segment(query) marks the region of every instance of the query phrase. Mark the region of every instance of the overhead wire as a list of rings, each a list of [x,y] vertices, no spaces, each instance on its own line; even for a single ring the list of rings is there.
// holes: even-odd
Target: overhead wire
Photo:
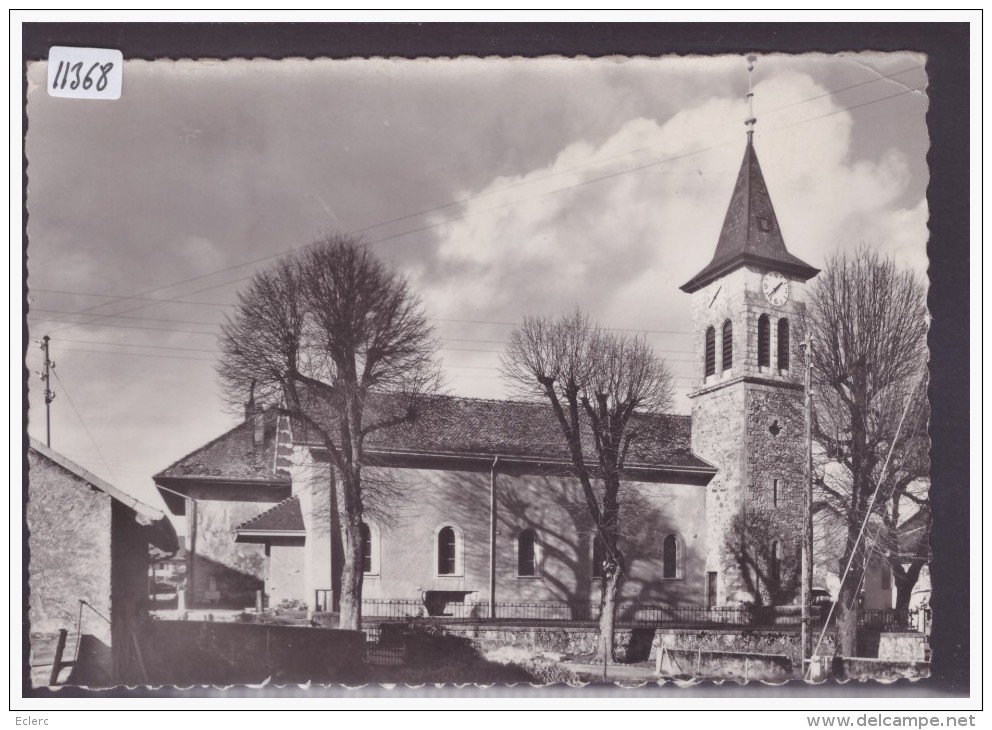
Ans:
[[[389,236],[366,242],[368,246],[462,220],[469,217],[494,211],[532,199],[542,199],[547,196],[661,165],[706,152],[725,146],[730,143],[723,143],[652,161],[634,167],[585,180],[549,191],[536,197],[513,201],[499,206],[453,218],[447,219]],[[78,313],[85,314],[104,306],[153,293],[203,279],[281,256],[307,248],[313,244],[306,244],[206,273],[139,292],[135,295],[121,296],[117,300],[96,305]],[[884,101],[917,91],[922,91],[924,87],[904,91],[885,97],[832,111],[771,130],[773,133],[793,126]],[[250,279],[250,275],[194,291],[181,294],[175,298],[188,296],[224,287]],[[136,311],[153,305],[157,302],[167,302],[171,300],[166,297],[125,311],[120,313]],[[843,89],[814,97],[803,102],[815,100],[847,89]],[[111,314],[107,313],[94,313],[94,321]],[[425,215],[433,210],[429,209],[409,216]],[[495,191],[489,191],[474,197],[495,194]],[[78,326],[74,324],[62,328],[56,332]],[[565,170],[559,174],[568,174],[575,170]],[[907,72],[914,69],[906,69],[891,75]],[[866,85],[865,81],[851,87]],[[442,207],[448,207],[452,204],[446,204]]]
[[[113,469],[109,465],[86,422],[73,400],[64,382],[59,375],[57,370],[53,369],[51,371],[61,388],[63,394],[85,431],[96,452],[107,469],[114,481],[117,479]]]
[[[914,385],[899,421],[880,471],[876,485],[868,505],[857,536],[852,547],[849,559],[840,579],[840,587],[838,591],[838,599],[851,568],[858,553],[859,544],[864,535],[869,520],[873,512],[880,488],[897,442],[901,433],[903,424],[915,397],[916,391],[925,379],[925,375]],[[816,656],[825,635],[836,606],[836,601],[830,607],[825,621],[811,656]],[[807,670],[807,679],[812,668],[812,663]]]

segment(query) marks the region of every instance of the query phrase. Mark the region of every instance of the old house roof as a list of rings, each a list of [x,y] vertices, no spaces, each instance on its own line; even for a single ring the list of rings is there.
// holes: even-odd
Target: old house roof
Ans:
[[[928,558],[930,553],[929,537],[932,517],[928,506],[921,506],[916,512],[899,525],[898,531],[897,544],[895,548],[897,555],[907,560]]]
[[[270,410],[259,415],[263,420],[263,437],[260,443],[255,444],[254,427],[254,417],[250,418],[198,449],[183,457],[164,469],[153,477],[157,481],[161,479],[211,479],[242,482],[255,482],[269,484],[289,484],[289,476],[281,463],[277,464],[277,430],[278,418],[275,412]]]
[[[29,446],[30,450],[68,471],[91,486],[130,508],[135,514],[136,521],[149,529],[148,535],[150,544],[168,553],[175,553],[179,548],[178,539],[172,524],[163,511],[145,504],[123,490],[109,483],[57,452],[33,438],[29,438]]]
[[[300,502],[298,496],[293,496],[279,503],[251,519],[243,523],[236,528],[239,534],[243,532],[256,533],[286,533],[297,532],[302,533],[305,529]]]
[[[749,138],[713,258],[708,265],[688,282],[680,287],[683,291],[692,292],[700,289],[718,277],[749,263],[770,267],[807,279],[812,278],[820,271],[792,254],[787,250],[753,144]]]

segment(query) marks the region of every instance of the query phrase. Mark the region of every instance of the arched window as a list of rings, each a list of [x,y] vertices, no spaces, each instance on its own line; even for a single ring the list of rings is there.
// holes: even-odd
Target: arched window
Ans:
[[[715,328],[711,326],[707,328],[705,335],[705,358],[704,362],[705,368],[705,376],[712,376],[715,372],[716,355],[715,344]]]
[[[369,526],[363,522],[361,528],[362,552],[361,551],[363,573],[367,574],[372,572],[372,535]]]
[[[604,548],[602,539],[599,534],[595,534],[592,539],[591,572],[593,578],[601,578],[603,574]]]
[[[781,571],[781,543],[777,540],[772,542],[770,554],[769,569],[769,580],[773,588],[777,589],[780,583]]]
[[[662,577],[665,579],[678,579],[683,577],[683,551],[680,538],[674,534],[670,534],[663,540],[662,553],[662,560],[663,566]]]
[[[778,320],[778,337],[777,348],[778,368],[781,370],[788,370],[790,366],[790,334],[789,319],[783,318]]]
[[[758,319],[757,351],[758,363],[759,367],[770,367],[770,321],[767,314],[762,314]]]
[[[722,370],[726,371],[731,369],[733,362],[733,351],[732,324],[730,320],[724,322],[722,330]]]
[[[535,531],[531,529],[524,529],[519,534],[517,540],[517,548],[518,576],[523,577],[534,577],[538,575],[538,552],[537,537]]]
[[[455,575],[457,571],[457,536],[453,527],[449,526],[445,526],[438,531],[437,536],[437,569],[438,575]]]

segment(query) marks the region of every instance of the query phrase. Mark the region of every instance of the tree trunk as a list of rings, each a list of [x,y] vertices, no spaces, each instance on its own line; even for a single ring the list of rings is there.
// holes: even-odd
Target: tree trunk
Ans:
[[[835,609],[837,638],[837,654],[847,657],[857,656],[858,630],[860,611],[859,591],[862,571],[858,566],[852,565],[850,571],[839,592]]]
[[[339,629],[361,630],[361,610],[363,571],[361,555],[362,548],[361,519],[356,521],[347,516],[342,520],[343,566],[341,577],[341,592],[339,606]]]
[[[361,608],[363,575],[362,546],[362,527],[363,516],[360,498],[360,472],[352,462],[342,470],[342,483],[339,491],[340,521],[342,532],[343,560],[339,607],[339,629],[361,630]]]
[[[896,589],[896,600],[895,607],[897,611],[904,611],[908,610],[913,590],[918,580],[924,561],[920,560],[918,561],[913,561],[908,569],[904,569],[901,565],[897,566],[893,566],[892,574]]]
[[[615,659],[613,651],[617,604],[617,596],[621,575],[620,566],[607,564],[603,569],[600,613],[596,652],[594,663],[602,665],[614,663]]]

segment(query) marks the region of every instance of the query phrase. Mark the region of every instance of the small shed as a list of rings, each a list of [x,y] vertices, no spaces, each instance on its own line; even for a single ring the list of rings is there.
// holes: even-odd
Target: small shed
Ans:
[[[63,661],[72,662],[70,673],[58,681],[89,686],[142,683],[144,673],[140,631],[147,604],[149,545],[171,555],[180,549],[175,531],[165,513],[140,501],[32,438],[28,450],[28,502],[26,506],[29,609],[28,619],[32,650],[33,684],[47,684],[60,630],[66,630],[68,644]]]

